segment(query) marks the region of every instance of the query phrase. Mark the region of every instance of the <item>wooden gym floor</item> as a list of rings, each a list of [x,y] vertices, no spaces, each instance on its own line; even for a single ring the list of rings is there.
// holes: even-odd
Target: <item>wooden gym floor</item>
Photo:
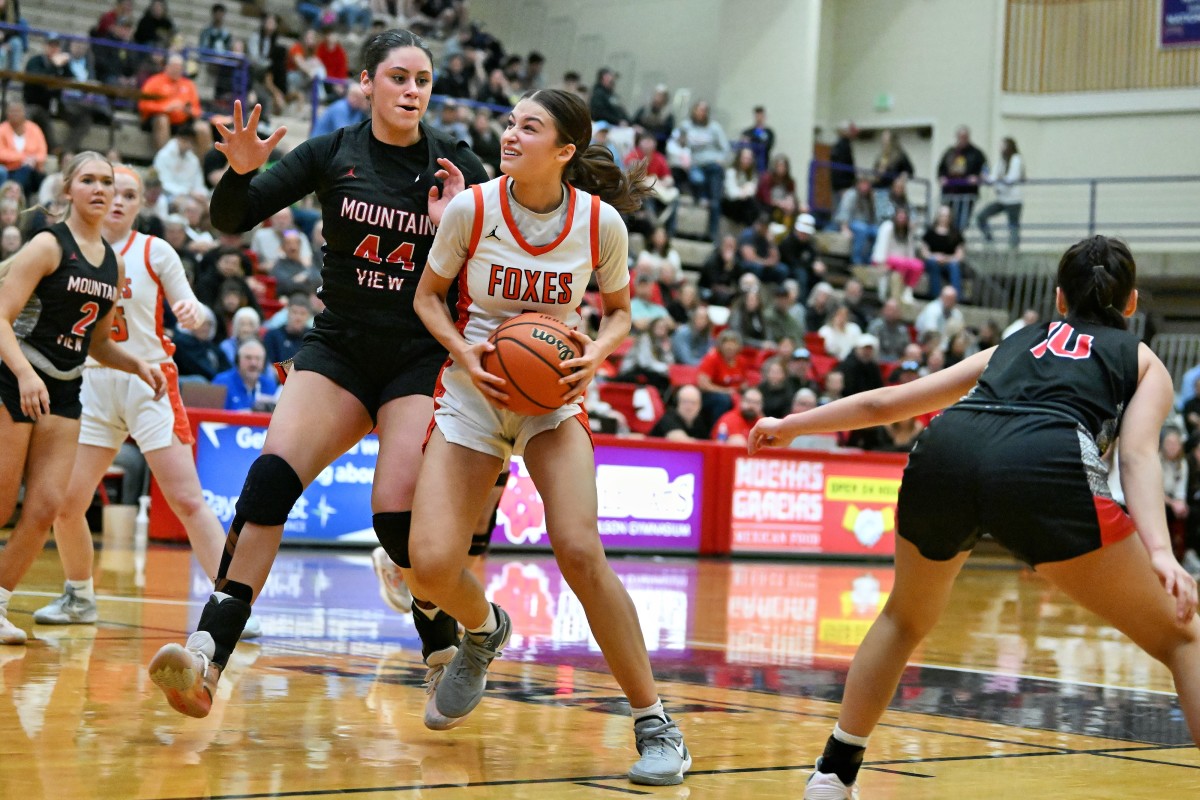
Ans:
[[[636,787],[623,777],[635,757],[627,707],[589,635],[583,612],[549,558],[494,555],[486,568],[487,591],[514,617],[514,640],[493,667],[489,694],[467,723],[450,732],[431,732],[422,726],[424,672],[411,619],[391,612],[379,598],[366,551],[283,551],[256,610],[267,636],[240,646],[223,678],[212,716],[199,722],[172,713],[145,675],[145,663],[165,641],[180,641],[195,626],[208,585],[183,548],[152,546],[144,557],[112,546],[101,551],[99,625],[52,628],[32,624],[31,612],[61,591],[61,572],[53,549],[43,554],[12,601],[11,619],[34,634],[27,647],[0,647],[0,799],[112,798],[148,800],[284,798],[602,798],[626,796],[735,800],[795,798],[833,723],[849,657],[890,590],[893,575],[887,566],[636,559],[613,560],[637,605],[664,699],[681,723],[696,762],[682,787]],[[920,650],[871,746],[861,780],[864,800],[966,798],[1181,798],[1200,789],[1200,753],[1190,744],[1166,670],[1027,572],[983,561],[964,570],[946,618]]]

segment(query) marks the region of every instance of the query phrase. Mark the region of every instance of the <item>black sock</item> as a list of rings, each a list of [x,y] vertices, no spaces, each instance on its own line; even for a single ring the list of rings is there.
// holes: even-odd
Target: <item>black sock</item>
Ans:
[[[412,614],[413,621],[421,641],[423,659],[427,659],[431,653],[453,646],[458,646],[460,642],[457,622],[443,611],[439,610],[433,619],[429,619],[425,614],[418,611]],[[414,599],[414,604],[422,602]]]
[[[213,638],[215,645],[213,660],[222,670],[226,667],[229,657],[240,638],[251,612],[251,604],[235,596],[218,597],[214,594],[203,609],[198,629],[209,633]]]
[[[818,763],[818,770],[823,773],[832,773],[837,775],[844,785],[849,786],[855,782],[864,757],[865,748],[860,746],[848,744],[840,741],[831,735],[827,741],[823,754]]]

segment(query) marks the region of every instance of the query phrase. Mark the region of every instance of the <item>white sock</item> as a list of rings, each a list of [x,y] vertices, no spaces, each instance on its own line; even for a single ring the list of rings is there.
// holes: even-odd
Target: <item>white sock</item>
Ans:
[[[67,580],[66,585],[74,590],[75,595],[81,598],[94,601],[95,599],[94,578],[90,578],[80,581]]]
[[[414,601],[412,607],[424,615],[428,619],[433,620],[439,611],[440,609],[436,605],[431,607],[427,608]]]
[[[495,612],[495,607],[489,603],[489,611],[487,617],[480,627],[471,629],[467,629],[469,633],[476,634],[488,635],[496,631],[498,627],[498,622]]]
[[[643,718],[652,716],[660,718],[665,722],[667,721],[667,716],[662,704],[661,699],[656,699],[655,703],[645,708],[636,708],[631,706],[631,715],[635,723]]]
[[[869,737],[862,737],[853,735],[845,732],[836,724],[832,735],[835,739],[845,744],[864,748],[867,746]]]
[[[2,587],[0,587],[0,617],[7,617],[8,604],[13,592]]]

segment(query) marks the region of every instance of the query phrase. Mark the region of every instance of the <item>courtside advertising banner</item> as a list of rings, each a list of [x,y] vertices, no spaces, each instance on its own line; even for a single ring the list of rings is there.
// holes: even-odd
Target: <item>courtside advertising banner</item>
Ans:
[[[704,456],[700,451],[642,449],[598,445],[595,449],[599,528],[601,540],[607,551],[637,551],[697,553],[700,546]],[[501,548],[550,549],[550,542],[546,531],[545,508],[522,459],[514,456],[507,488],[501,501],[492,538],[493,545]]]
[[[1164,48],[1187,46],[1200,46],[1200,0],[1162,0],[1162,12],[1160,28],[1160,46]]]
[[[825,554],[890,557],[894,555],[895,511],[903,465],[903,460],[836,459],[807,454],[794,457],[737,457],[734,468],[731,511],[732,552],[737,553],[791,554]]]
[[[371,488],[379,445],[374,434],[367,436],[320,473],[293,507],[285,524],[283,541],[295,543],[319,543],[376,542],[372,525]],[[204,498],[227,530],[232,520],[236,502],[251,464],[260,454],[266,435],[265,424],[237,424],[228,422],[205,420],[197,424],[196,461]]]

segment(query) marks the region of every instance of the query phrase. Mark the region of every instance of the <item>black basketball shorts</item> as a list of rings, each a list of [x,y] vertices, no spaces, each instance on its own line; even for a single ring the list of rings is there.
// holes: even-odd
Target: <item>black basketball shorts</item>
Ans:
[[[1108,493],[1105,468],[1088,433],[1068,419],[1042,413],[1009,413],[951,408],[935,419],[913,450],[903,476],[898,503],[897,532],[932,560],[946,560],[972,548],[982,535],[989,534],[1029,565],[1072,559],[1123,539],[1134,531],[1133,522]]]
[[[413,395],[433,396],[438,374],[447,357],[445,349],[429,335],[385,334],[345,325],[330,319],[328,314],[319,314],[293,360],[293,370],[312,371],[325,376],[357,398],[375,421],[380,407],[392,399]]]
[[[68,380],[56,379],[35,368],[35,371],[45,384],[49,394],[51,414],[70,419],[80,419],[82,411],[82,405],[80,399],[82,376]],[[21,411],[19,380],[6,364],[0,363],[0,398],[14,422],[31,423],[35,421]]]

